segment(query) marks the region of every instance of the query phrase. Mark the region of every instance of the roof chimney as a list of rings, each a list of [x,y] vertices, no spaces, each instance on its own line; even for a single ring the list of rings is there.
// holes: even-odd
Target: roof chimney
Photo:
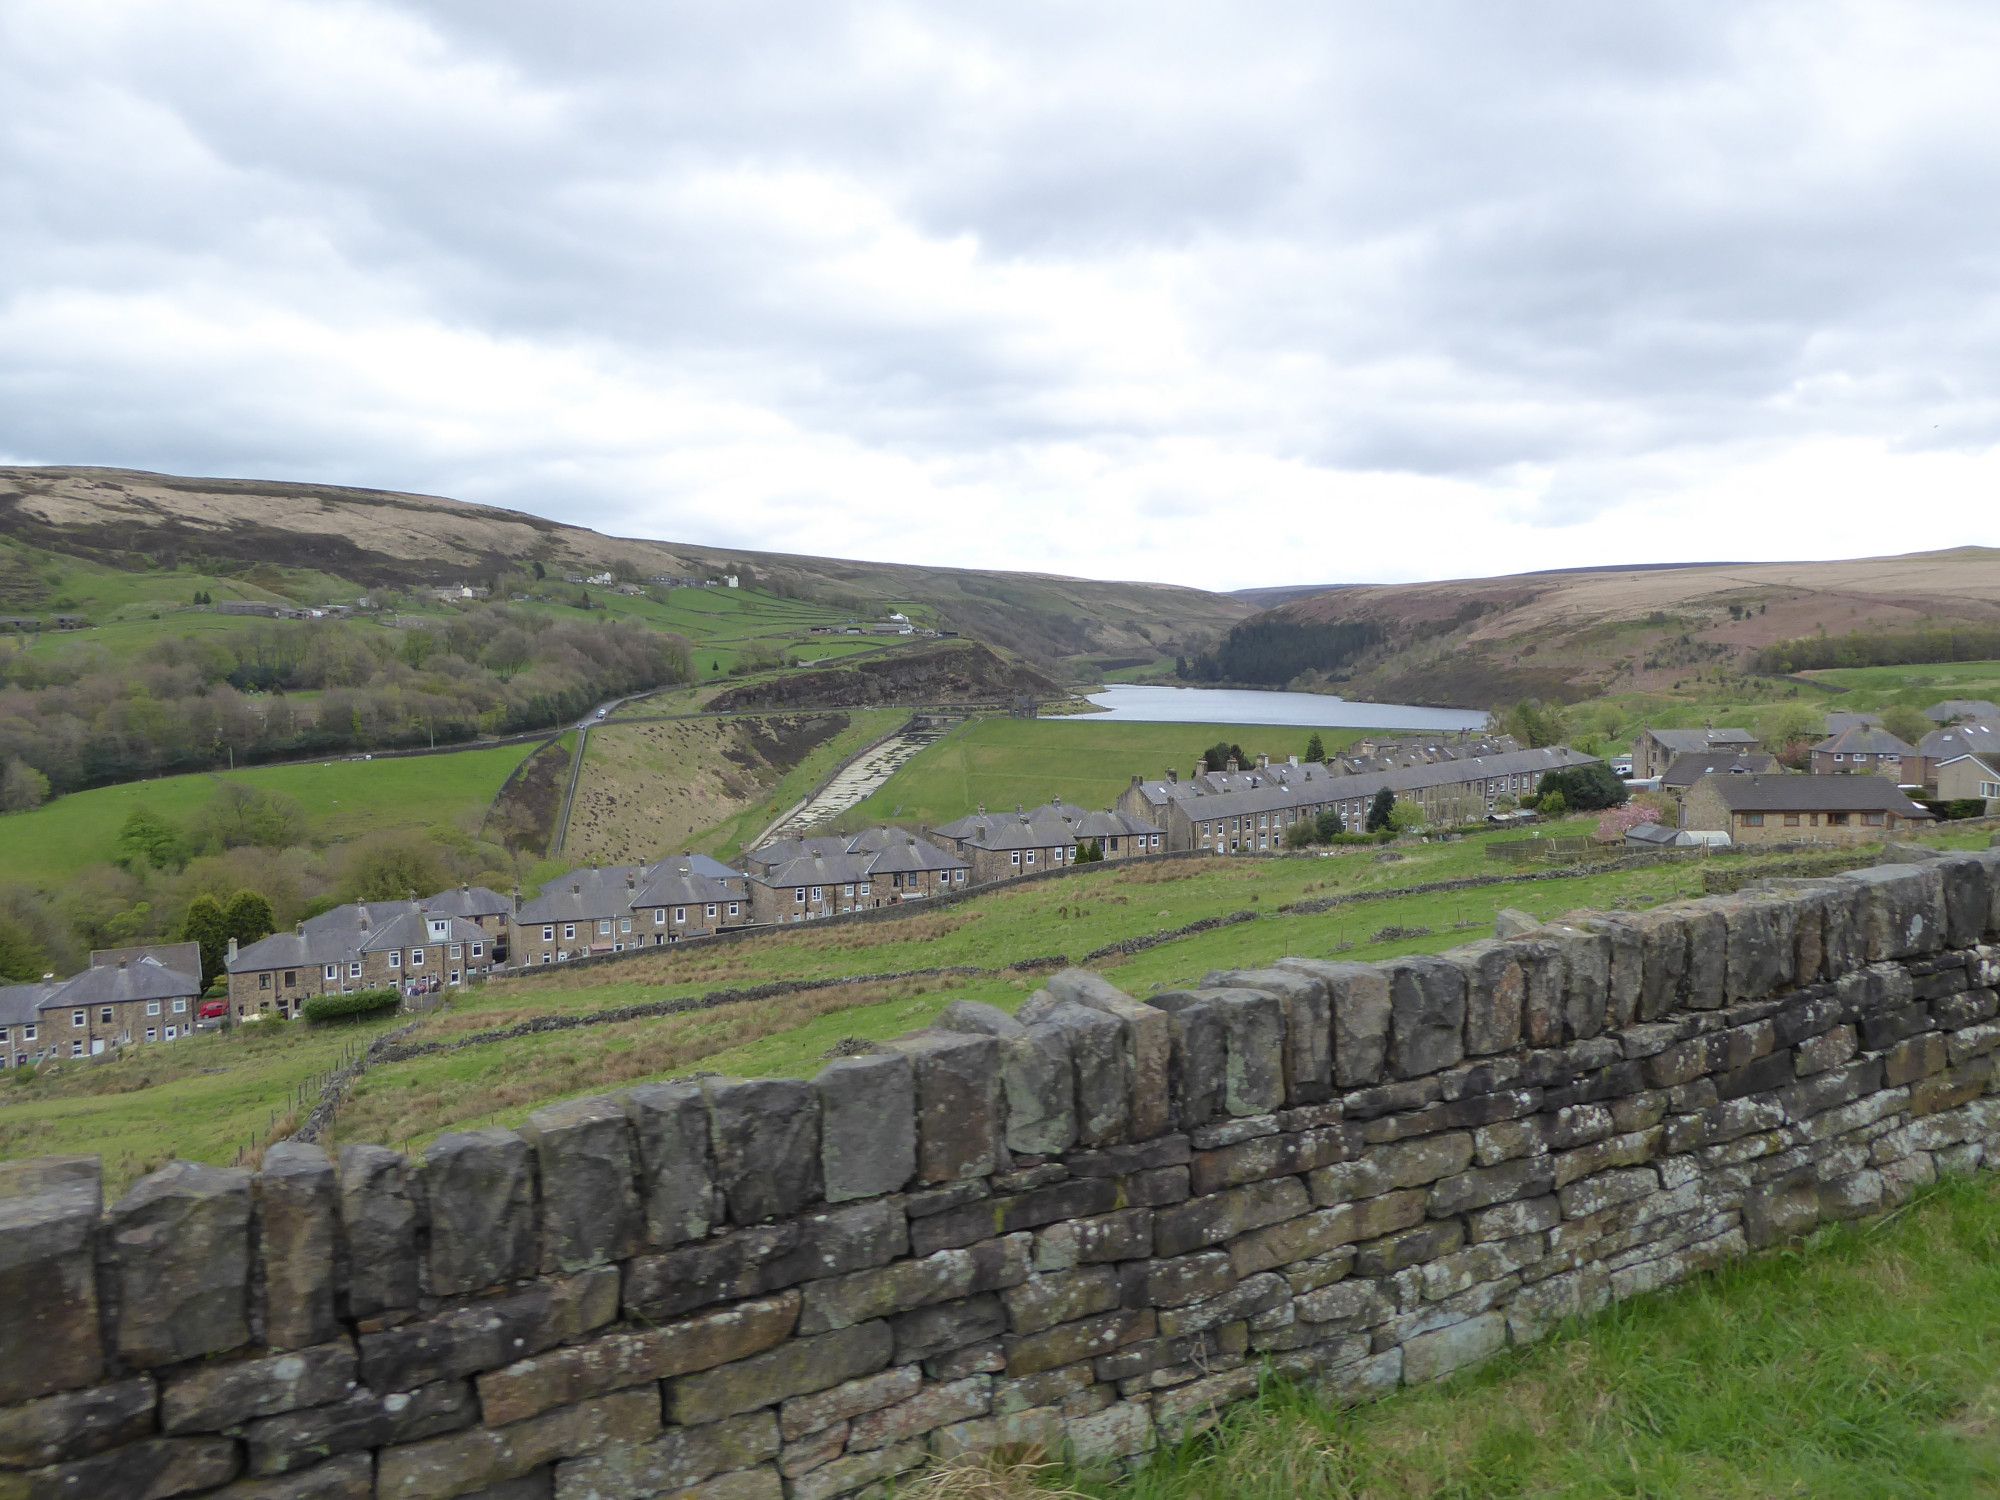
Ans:
[[[982,802],[976,805],[976,815],[983,818],[986,814],[986,805]]]
[[[1270,757],[1268,753],[1259,753],[1257,759],[1257,763],[1260,769],[1268,769],[1270,762]]]
[[[1226,763],[1226,770],[1231,773],[1237,772],[1240,768],[1237,760],[1234,756],[1230,756]]]
[[[1167,771],[1167,779],[1170,784],[1178,784],[1178,772],[1176,768],[1169,768]]]
[[[1292,767],[1297,767],[1301,763],[1298,754],[1292,754],[1288,756],[1288,764]]]
[[[227,940],[225,958],[232,959],[236,956],[238,949],[238,943],[236,938],[231,937]],[[302,922],[300,926],[302,929]]]

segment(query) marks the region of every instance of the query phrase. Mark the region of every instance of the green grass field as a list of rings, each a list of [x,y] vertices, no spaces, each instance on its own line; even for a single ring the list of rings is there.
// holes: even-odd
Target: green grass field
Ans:
[[[1945,1182],[1883,1220],[1824,1230],[1799,1247],[1767,1254],[1618,1306],[1439,1384],[1406,1390],[1368,1406],[1338,1410],[1298,1387],[1277,1386],[1226,1414],[1215,1432],[1157,1455],[1136,1477],[1042,1468],[960,1476],[911,1483],[907,1500],[979,1495],[984,1500],[1034,1500],[1056,1491],[1074,1500],[1483,1500],[1487,1497],[1667,1500],[1908,1500],[2000,1494],[2000,1343],[1990,1332],[2000,1314],[2000,1183],[1986,1176]]]
[[[117,834],[131,811],[143,807],[184,825],[211,800],[220,781],[231,780],[295,799],[305,810],[316,842],[335,842],[367,833],[404,829],[475,831],[504,780],[533,746],[517,744],[431,756],[330,761],[168,777],[72,793],[31,811],[0,815],[0,878],[44,886],[115,857]]]
[[[1907,702],[1922,708],[1943,697],[2000,700],[2000,660],[1952,663],[1866,668],[1829,669],[1802,674],[1813,680],[1848,689],[1855,698],[1867,697],[1871,708],[1894,702]]]
[[[1043,802],[1056,795],[1089,809],[1108,808],[1136,775],[1157,779],[1171,767],[1187,775],[1201,751],[1223,739],[1241,746],[1247,754],[1269,753],[1275,761],[1304,751],[1312,729],[1247,725],[1108,722],[1089,715],[1042,719],[982,718],[967,721],[907,763],[884,786],[839,821],[851,828],[877,822],[944,823],[974,810],[979,804],[998,809]],[[1362,731],[1320,730],[1329,750],[1351,743]]]

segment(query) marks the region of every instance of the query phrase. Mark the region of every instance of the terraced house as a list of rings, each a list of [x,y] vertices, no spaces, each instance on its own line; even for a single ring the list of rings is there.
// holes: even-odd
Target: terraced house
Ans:
[[[240,949],[232,942],[225,962],[230,1008],[238,1019],[294,1017],[305,1001],[318,995],[391,988],[407,991],[457,987],[491,969],[496,940],[470,921],[427,909],[427,902],[403,901],[347,904],[299,923],[291,933],[274,934]]]
[[[1886,837],[1934,821],[1931,812],[1912,801],[1886,777],[1865,774],[1842,776],[1743,775],[1717,773],[1697,783],[1682,802],[1681,825],[1685,829],[1725,833],[1737,844],[1799,842],[1849,843]]]
[[[742,873],[706,856],[684,853],[649,865],[594,867],[574,871],[548,883],[538,896],[515,907],[509,926],[509,962],[516,966],[533,966],[644,947],[659,946],[749,923],[747,886]]]
[[[0,1067],[99,1056],[125,1046],[178,1040],[192,1033],[201,985],[198,946],[184,943],[95,964],[68,979],[0,988]]]
[[[1083,809],[1056,799],[1028,810],[1018,805],[1013,813],[988,813],[983,804],[972,814],[931,830],[932,838],[970,865],[972,884],[989,884],[1048,870],[1066,868],[1078,857],[1077,825],[1090,815]]]
[[[780,840],[745,856],[753,919],[761,923],[789,923],[935,897],[966,888],[972,881],[970,864],[932,840],[900,827],[868,828],[857,834]]]
[[[1502,797],[1527,800],[1550,771],[1591,763],[1597,758],[1560,746],[1415,765],[1358,775],[1327,775],[1325,767],[1273,765],[1248,772],[1201,773],[1183,782],[1174,772],[1158,782],[1134,778],[1118,806],[1164,828],[1167,850],[1237,855],[1280,851],[1290,828],[1330,810],[1339,813],[1347,829],[1361,829],[1376,794],[1386,787],[1397,799],[1419,805],[1428,821],[1444,824],[1478,821],[1498,806]]]

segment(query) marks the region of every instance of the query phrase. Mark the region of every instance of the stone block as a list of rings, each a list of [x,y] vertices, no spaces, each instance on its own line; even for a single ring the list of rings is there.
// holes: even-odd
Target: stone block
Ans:
[[[1085,1147],[1109,1147],[1133,1141],[1134,1062],[1124,1026],[1115,1015],[1073,1003],[1056,1002],[1029,1029],[1051,1031],[1070,1057],[1072,1090],[1075,1101],[1078,1143]]]
[[[42,1397],[0,1409],[0,1471],[38,1468],[84,1457],[152,1436],[158,1390],[152,1377],[144,1376]]]
[[[239,1347],[249,1341],[248,1298],[250,1256],[251,1181],[248,1172],[176,1162],[140,1180],[111,1211],[109,1229],[118,1293],[117,1353],[130,1365],[141,1368],[170,1364]]]
[[[1075,1266],[1144,1258],[1152,1255],[1152,1211],[1143,1207],[1054,1223],[1037,1233],[1034,1255],[1037,1270],[1059,1270]]]
[[[635,1141],[646,1243],[664,1249],[705,1236],[723,1214],[713,1183],[708,1106],[700,1086],[694,1083],[649,1084],[626,1091],[623,1100]]]
[[[1944,884],[1937,862],[1920,865],[1884,865],[1843,873],[1836,881],[1861,890],[1869,961],[1873,963],[1928,954],[1941,948],[1945,933]]]
[[[104,1361],[95,1259],[101,1200],[97,1163],[93,1160],[65,1173],[46,1172],[32,1177],[18,1171],[0,1186],[0,1406],[92,1383],[102,1374]]]
[[[1357,1159],[1315,1170],[1309,1179],[1314,1201],[1322,1206],[1371,1197],[1399,1189],[1426,1185],[1465,1171],[1473,1159],[1473,1136],[1466,1132],[1448,1132],[1369,1148]]]
[[[775,1225],[750,1227],[653,1255],[636,1257],[625,1266],[624,1304],[628,1314],[657,1320],[732,1298],[761,1294],[801,1283],[883,1265],[908,1251],[907,1223],[898,1199],[869,1199],[811,1213]]]
[[[850,1424],[847,1452],[859,1453],[903,1442],[949,1425],[987,1414],[991,1403],[991,1378],[983,1374],[932,1385],[896,1404],[858,1416]]]
[[[1335,963],[1287,957],[1275,967],[1297,971],[1319,980],[1327,989],[1332,1016],[1335,1084],[1342,1089],[1365,1087],[1382,1082],[1386,1075],[1391,1018],[1391,1005],[1387,973],[1377,966],[1354,963]]]
[[[1691,1010],[1717,1010],[1727,1003],[1728,937],[1723,905],[1729,898],[1717,896],[1680,904],[1678,909],[1686,916],[1689,931],[1688,968],[1683,987],[1683,1002]]]
[[[1433,955],[1393,959],[1383,965],[1389,981],[1391,1002],[1390,1069],[1397,1078],[1413,1078],[1438,1071],[1462,1061],[1465,1055],[1466,977],[1456,965]]]
[[[1793,983],[1797,949],[1797,907],[1783,895],[1742,893],[1728,898],[1721,907],[1726,937],[1726,992],[1731,1001],[1762,999]]]
[[[619,1277],[612,1268],[599,1268],[565,1280],[540,1282],[513,1293],[487,1298],[422,1319],[360,1336],[359,1349],[364,1382],[375,1391],[407,1392],[426,1384],[498,1368],[602,1326],[617,1316]]]
[[[1614,1030],[1629,1026],[1639,1019],[1644,985],[1644,933],[1627,917],[1604,913],[1577,914],[1573,921],[1581,929],[1599,934],[1605,941],[1606,962],[1605,1025]]]
[[[1142,1140],[1167,1133],[1173,1127],[1170,1085],[1171,1034],[1167,1018],[1159,1011],[1135,1001],[1099,976],[1087,970],[1069,969],[1050,978],[1047,988],[1054,997],[1114,1016],[1124,1028],[1133,1091],[1130,1121],[1131,1139]]]
[[[1029,1236],[1014,1235],[965,1248],[955,1248],[862,1271],[811,1282],[804,1289],[799,1331],[807,1335],[845,1328],[916,1307],[1004,1289],[1022,1283],[1028,1276]]]
[[[1000,1074],[1006,1121],[1005,1145],[1009,1151],[1035,1155],[1060,1153],[1075,1143],[1077,1131],[1073,1064],[1065,1032],[1046,1026],[1027,1027],[995,1006],[958,1000],[947,1006],[934,1024],[936,1030],[993,1036],[1000,1043]]]
[[[1410,1385],[1441,1378],[1459,1369],[1489,1357],[1505,1347],[1507,1339],[1506,1316],[1499,1312],[1489,1312],[1409,1339],[1403,1345],[1403,1379]]]
[[[592,1401],[561,1408],[501,1429],[475,1428],[423,1441],[385,1448],[378,1454],[377,1493],[385,1500],[443,1500],[514,1480],[554,1463],[657,1437],[660,1429],[659,1402],[651,1388],[618,1392]]]
[[[540,1259],[540,1237],[535,1230],[535,1161],[527,1142],[510,1130],[495,1128],[439,1136],[424,1155],[424,1199],[430,1213],[430,1255],[425,1264],[425,1289],[434,1296],[448,1297],[533,1275]]]
[[[153,1438],[22,1476],[19,1489],[7,1489],[8,1478],[0,1475],[0,1494],[38,1500],[48,1497],[117,1497],[121,1500],[160,1500],[205,1491],[228,1482],[242,1467],[236,1444],[226,1437]]]
[[[898,1191],[914,1177],[916,1162],[916,1100],[914,1074],[908,1056],[885,1054],[840,1059],[823,1068],[814,1080],[821,1116],[821,1159],[824,1196],[831,1204]]]
[[[798,1213],[821,1196],[819,1099],[811,1083],[785,1079],[712,1079],[702,1084],[709,1115],[710,1142],[716,1183],[726,1203],[731,1223],[752,1225]]]
[[[1562,963],[1562,999],[1565,1040],[1587,1039],[1599,1035],[1605,1028],[1610,999],[1610,942],[1603,934],[1563,922],[1546,924],[1536,939],[1553,945]]]
[[[941,1249],[958,1247],[1074,1217],[1100,1214],[1116,1208],[1122,1202],[1146,1200],[1142,1184],[1147,1173],[1120,1181],[1106,1178],[1077,1178],[1018,1193],[996,1196],[912,1222],[910,1233],[911,1246],[919,1256]],[[1185,1168],[1168,1168],[1160,1170],[1178,1174],[1185,1197]]]
[[[1554,1166],[1547,1157],[1530,1157],[1502,1163],[1491,1167],[1471,1169],[1440,1181],[1429,1191],[1428,1210],[1434,1217],[1455,1215],[1510,1200],[1534,1198],[1549,1193],[1554,1181]]]
[[[477,1387],[484,1421],[490,1426],[504,1426],[552,1409],[642,1383],[690,1374],[748,1358],[783,1344],[798,1325],[800,1293],[788,1291],[773,1297],[755,1299],[658,1327],[610,1334],[590,1341],[561,1346],[478,1376]]]
[[[263,1357],[232,1361],[209,1361],[165,1378],[160,1390],[160,1426],[168,1434],[218,1430],[281,1412],[330,1404],[347,1396],[358,1383],[355,1346],[344,1337],[337,1341]]]
[[[883,1482],[921,1466],[928,1458],[927,1448],[922,1441],[912,1441],[842,1457],[800,1476],[789,1484],[790,1500],[832,1500],[836,1497],[861,1494],[884,1495]]]
[[[1935,864],[1942,886],[1944,925],[1942,945],[1954,949],[1970,948],[1979,943],[1985,931],[1994,896],[1990,859],[1977,853],[1950,854]]]
[[[1522,962],[1522,944],[1486,940],[1453,950],[1443,956],[1458,966],[1466,980],[1466,1053],[1476,1056],[1512,1050],[1521,1043],[1528,974]]]
[[[1277,968],[1220,971],[1207,975],[1203,986],[1259,990],[1278,996],[1284,1008],[1286,1102],[1295,1106],[1321,1102],[1332,1098],[1332,1006],[1329,992],[1321,980],[1293,969]]]
[[[1023,1334],[1037,1332],[1056,1324],[1111,1310],[1120,1305],[1121,1289],[1119,1273],[1109,1267],[1091,1267],[1069,1272],[1032,1277],[1000,1293],[1010,1331]]]
[[[917,1365],[899,1365],[877,1374],[862,1377],[812,1394],[794,1397],[783,1402],[778,1415],[781,1435],[789,1443],[838,1423],[895,1404],[917,1393],[925,1383],[922,1370]]]
[[[250,1473],[260,1475],[288,1474],[300,1470],[317,1471],[318,1461],[333,1455],[361,1454],[385,1445],[418,1441],[475,1426],[480,1416],[476,1396],[469,1380],[448,1380],[421,1385],[412,1390],[382,1394],[362,1387],[337,1403],[249,1421],[245,1427]]]
[[[300,1349],[327,1341],[337,1332],[334,1279],[338,1195],[334,1170],[323,1149],[302,1142],[280,1141],[267,1150],[255,1184],[258,1233],[264,1276],[264,1329],[266,1345],[275,1349]]]
[[[1221,1294],[1206,1301],[1158,1311],[1158,1330],[1162,1337],[1177,1338],[1241,1322],[1280,1307],[1289,1307],[1292,1292],[1283,1278],[1269,1271],[1250,1276]]]
[[[337,1167],[338,1216],[345,1253],[345,1313],[356,1319],[369,1319],[389,1310],[415,1307],[420,1294],[418,1234],[423,1221],[422,1180],[403,1156],[378,1145],[351,1145],[340,1148]]]
[[[1359,1245],[1353,1269],[1357,1275],[1374,1278],[1391,1276],[1400,1271],[1451,1255],[1465,1244],[1465,1232],[1456,1220],[1442,1220],[1411,1226]]]
[[[1641,953],[1641,980],[1637,1019],[1647,1022],[1669,1014],[1679,1006],[1688,974],[1691,927],[1683,911],[1676,905],[1633,914],[1629,919],[1639,934]]]
[[[1200,992],[1221,1018],[1226,1051],[1223,1085],[1223,1112],[1233,1119],[1267,1114],[1286,1103],[1285,1070],[1286,1045],[1284,1005],[1280,996],[1255,988],[1205,990]]]
[[[776,1472],[755,1467],[777,1456],[781,1447],[776,1419],[765,1410],[697,1427],[675,1427],[642,1444],[611,1448],[560,1463],[553,1474],[556,1500],[625,1500],[629,1497],[667,1494],[717,1500],[725,1494],[778,1499],[784,1490]],[[719,1490],[703,1483],[718,1475],[728,1476],[734,1490]]]
[[[1312,1205],[1304,1183],[1297,1178],[1288,1177],[1255,1183],[1158,1210],[1153,1223],[1156,1253],[1170,1257],[1229,1239],[1242,1233],[1304,1214]]]
[[[541,1267],[544,1272],[565,1273],[628,1258],[642,1245],[642,1209],[637,1190],[637,1151],[624,1101],[606,1096],[560,1102],[531,1114],[522,1132],[537,1161],[541,1202]]]
[[[930,1361],[973,1347],[990,1348],[1007,1329],[1007,1316],[998,1296],[988,1293],[950,1302],[938,1303],[895,1315],[890,1321],[895,1341],[895,1359],[898,1363]]]
[[[1000,1076],[1000,1044],[996,1037],[926,1031],[890,1044],[910,1059],[914,1072],[917,1130],[917,1180],[928,1184],[980,1178],[1002,1169],[1006,1159],[1004,1098]]]
[[[791,1397],[817,1392],[881,1369],[889,1364],[895,1342],[887,1322],[876,1321],[816,1336],[798,1338],[762,1354],[670,1381],[665,1388],[666,1411],[672,1422],[691,1427],[779,1403]]]
[[[1127,1309],[1102,1314],[1029,1335],[1011,1336],[1005,1340],[1008,1375],[1016,1377],[1031,1375],[1076,1364],[1154,1336],[1157,1330],[1155,1314],[1149,1309]]]

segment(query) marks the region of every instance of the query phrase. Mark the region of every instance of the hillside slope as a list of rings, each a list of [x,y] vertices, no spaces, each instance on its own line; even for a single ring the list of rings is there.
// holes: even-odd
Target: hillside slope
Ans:
[[[1333,681],[1349,696],[1493,706],[1530,694],[1573,700],[1602,692],[1661,690],[1697,671],[1740,670],[1757,650],[1781,639],[1862,630],[1898,630],[1939,623],[2000,622],[2000,549],[1972,548],[1849,561],[1702,565],[1571,571],[1405,585],[1348,587],[1284,604],[1257,620],[1301,624],[1365,623],[1381,627],[1387,641]]]
[[[1255,611],[1249,602],[1180,586],[1073,579],[1050,575],[896,565],[714,548],[614,537],[529,514],[426,495],[287,482],[194,478],[88,467],[0,467],[0,533],[50,550],[125,567],[155,566],[168,559],[212,557],[313,569],[367,586],[460,582],[538,560],[551,572],[628,567],[646,574],[746,569],[763,585],[865,614],[892,603],[926,610],[942,625],[1047,662],[1090,653],[1170,654],[1193,645]]]

